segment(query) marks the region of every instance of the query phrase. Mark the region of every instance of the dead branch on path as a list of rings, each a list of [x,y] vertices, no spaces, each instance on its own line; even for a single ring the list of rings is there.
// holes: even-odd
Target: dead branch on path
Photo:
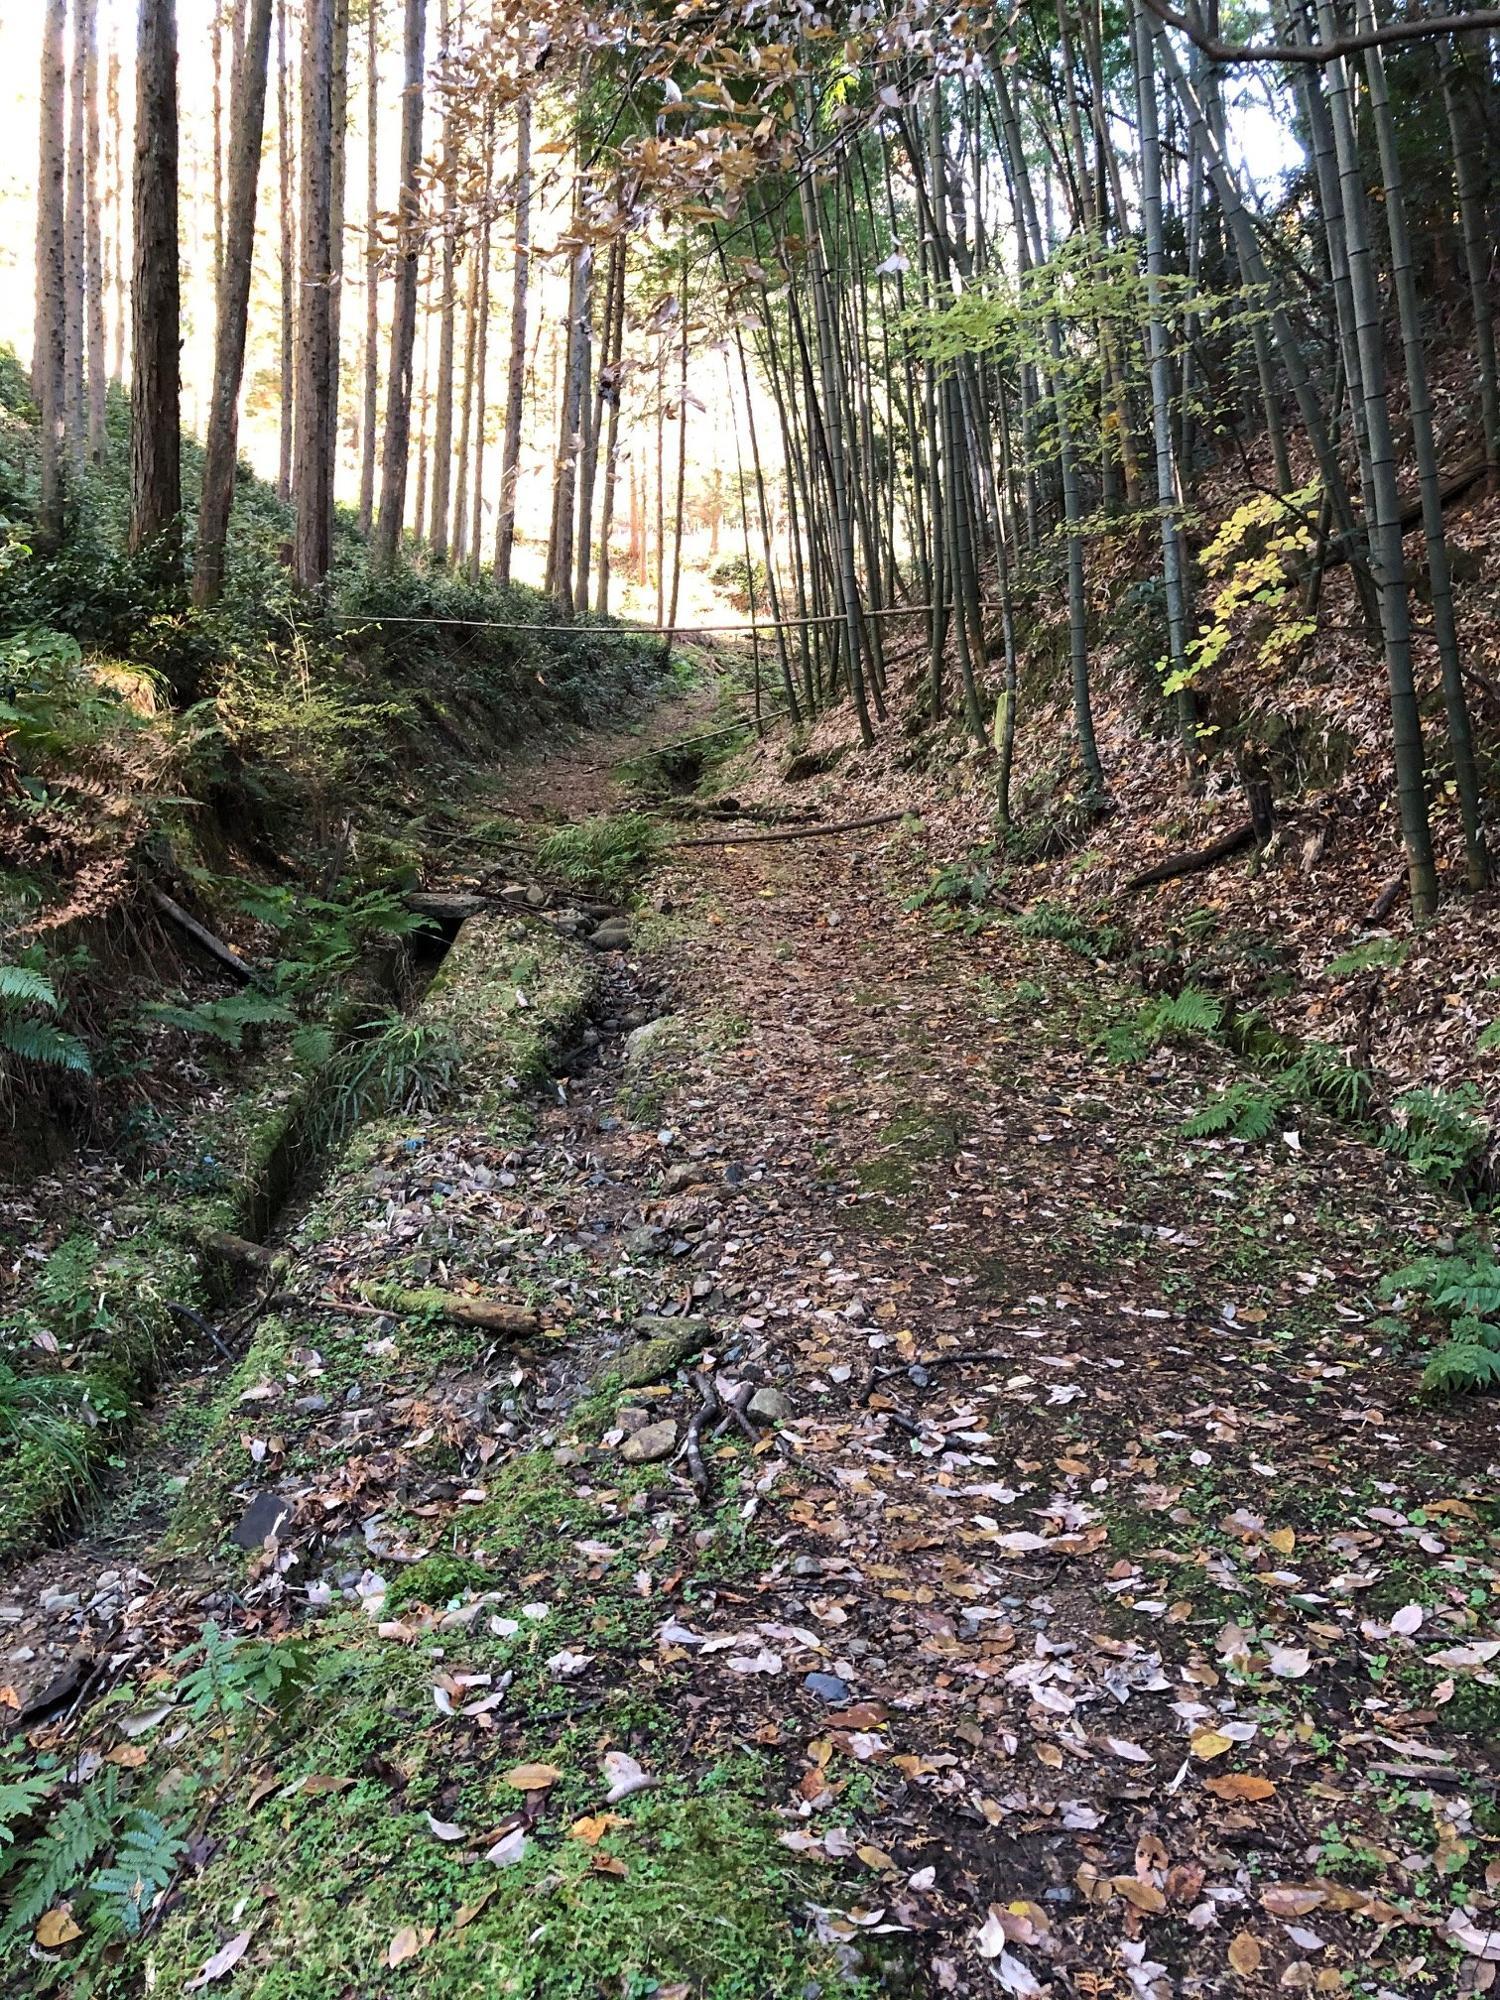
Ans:
[[[675,840],[665,844],[670,849],[704,848],[732,845],[757,844],[831,836],[889,824],[909,818],[919,818],[918,814],[902,809],[842,822],[812,822],[765,833],[706,836]]]

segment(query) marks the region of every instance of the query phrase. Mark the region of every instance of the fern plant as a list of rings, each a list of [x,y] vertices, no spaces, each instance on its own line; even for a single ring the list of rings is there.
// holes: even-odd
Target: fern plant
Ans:
[[[1481,1113],[1482,1099],[1476,1085],[1464,1084],[1450,1090],[1423,1086],[1404,1093],[1392,1105],[1393,1118],[1381,1135],[1381,1144],[1408,1162],[1417,1173],[1447,1187],[1471,1174],[1484,1154],[1490,1136],[1489,1125]]]
[[[1404,962],[1411,948],[1410,941],[1405,942],[1384,938],[1373,938],[1332,959],[1324,969],[1326,977],[1341,979],[1362,971],[1398,967]]]
[[[178,1693],[189,1715],[197,1722],[215,1715],[228,1718],[252,1706],[281,1706],[302,1687],[310,1666],[306,1646],[296,1640],[276,1643],[245,1639],[225,1632],[214,1620],[206,1622],[196,1642],[173,1656],[168,1664],[188,1667],[178,1684]]]
[[[1275,1129],[1286,1106],[1285,1095],[1277,1090],[1259,1090],[1247,1082],[1237,1080],[1207,1102],[1180,1127],[1183,1136],[1193,1138],[1227,1136],[1253,1143],[1264,1141]]]
[[[192,1005],[167,1002],[149,1002],[140,1011],[147,1020],[178,1028],[189,1033],[207,1036],[235,1050],[242,1048],[245,1029],[268,1024],[291,1024],[297,1017],[286,1002],[261,992],[247,990],[242,992]]]
[[[88,1051],[80,1038],[57,1027],[55,1018],[63,1005],[51,980],[39,968],[24,962],[0,964],[0,1051],[23,1062],[86,1075],[93,1069]]]
[[[1447,1254],[1419,1257],[1386,1277],[1380,1285],[1380,1297],[1402,1305],[1414,1302],[1445,1327],[1445,1338],[1433,1351],[1421,1376],[1424,1390],[1450,1394],[1500,1387],[1500,1265],[1491,1246],[1475,1236]]]
[[[1109,1059],[1123,1064],[1140,1061],[1162,1044],[1216,1036],[1223,1025],[1223,1003],[1200,987],[1188,986],[1175,995],[1163,996],[1144,1004],[1128,1021],[1112,1023],[1099,1040]]]

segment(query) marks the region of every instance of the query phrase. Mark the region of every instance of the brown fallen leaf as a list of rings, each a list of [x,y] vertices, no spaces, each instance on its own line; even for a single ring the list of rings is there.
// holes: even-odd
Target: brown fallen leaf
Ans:
[[[549,1764],[537,1762],[518,1765],[504,1774],[503,1782],[523,1792],[546,1791],[561,1780],[563,1774],[560,1769]]]
[[[480,1914],[495,1893],[493,1889],[485,1889],[473,1901],[460,1906],[453,1920],[454,1931],[462,1931]]]
[[[423,1941],[415,1926],[404,1926],[394,1934],[387,1949],[386,1958],[387,1967],[394,1969],[414,1958],[421,1950]]]
[[[1262,1801],[1275,1795],[1276,1787],[1272,1781],[1258,1775],[1245,1773],[1229,1773],[1205,1780],[1205,1788],[1220,1799],[1242,1801]]]
[[[621,1878],[628,1874],[627,1864],[617,1856],[598,1850],[591,1856],[590,1865],[591,1872]]]
[[[1049,1768],[1058,1769],[1062,1767],[1064,1760],[1062,1751],[1055,1745],[1047,1742],[1037,1742],[1032,1745],[1034,1754],[1039,1761]]]
[[[1228,1961],[1231,1968],[1238,1974],[1246,1977],[1256,1972],[1261,1966],[1263,1955],[1261,1944],[1250,1931],[1240,1931],[1232,1941],[1228,1950]]]
[[[106,1753],[104,1761],[118,1767],[130,1769],[138,1768],[146,1762],[147,1752],[144,1746],[127,1742],[116,1746]]]
[[[228,1975],[243,1957],[252,1938],[252,1931],[247,1928],[231,1938],[205,1961],[198,1974],[184,1985],[183,1991],[188,1992],[195,1991]]]
[[[1112,1890],[1137,1909],[1150,1914],[1160,1914],[1167,1909],[1166,1899],[1161,1890],[1137,1877],[1120,1875],[1111,1879]]]
[[[1202,1729],[1194,1732],[1190,1740],[1190,1747],[1193,1755],[1205,1761],[1222,1755],[1232,1748],[1232,1739],[1218,1730]]]
[[[350,1776],[309,1775],[301,1780],[298,1788],[306,1796],[320,1796],[340,1792],[353,1785],[354,1779]]]
[[[1259,1899],[1262,1908],[1272,1915],[1279,1917],[1294,1917],[1303,1915],[1323,1905],[1328,1900],[1325,1890],[1292,1884],[1275,1884],[1265,1889]]]
[[[616,1813],[607,1812],[580,1817],[569,1829],[569,1836],[593,1848],[610,1831],[628,1823],[625,1817]]]
[[[34,1935],[37,1943],[44,1949],[55,1949],[74,1941],[82,1935],[82,1930],[73,1917],[70,1906],[65,1903],[55,1906],[44,1913],[36,1924]]]

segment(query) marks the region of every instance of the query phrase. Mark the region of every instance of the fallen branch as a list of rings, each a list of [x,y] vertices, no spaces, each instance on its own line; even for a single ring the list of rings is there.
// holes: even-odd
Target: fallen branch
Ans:
[[[1408,882],[1408,873],[1404,866],[1385,883],[1365,917],[1366,923],[1379,923],[1390,915]]]
[[[531,1335],[541,1332],[541,1315],[535,1308],[518,1305],[481,1294],[466,1294],[434,1287],[410,1289],[388,1284],[367,1283],[358,1287],[361,1298],[374,1309],[397,1316],[440,1318],[456,1324],[478,1327],[491,1332],[512,1335]]]
[[[237,1358],[218,1331],[206,1317],[195,1309],[181,1303],[168,1301],[165,1310],[182,1326],[207,1338],[227,1361],[234,1363]]]
[[[666,843],[667,848],[685,849],[745,844],[759,844],[797,839],[825,837],[893,823],[916,815],[902,809],[842,822],[813,822],[766,833],[707,836],[676,840]]]
[[[696,1371],[691,1378],[703,1399],[689,1424],[681,1454],[687,1462],[689,1476],[700,1504],[706,1505],[711,1495],[711,1479],[702,1454],[701,1442],[703,1426],[719,1413],[721,1406],[719,1395],[712,1379]]]
[[[228,1231],[202,1231],[196,1239],[199,1248],[207,1254],[229,1263],[248,1267],[268,1273],[278,1273],[292,1261],[287,1255]]]
[[[1170,857],[1135,876],[1124,884],[1121,894],[1132,894],[1149,886],[1208,869],[1255,843],[1256,831],[1253,822],[1247,820],[1218,841],[1203,849]]]
[[[151,900],[165,915],[241,982],[254,985],[260,983],[260,975],[250,965],[171,897],[152,885],[147,889]]]

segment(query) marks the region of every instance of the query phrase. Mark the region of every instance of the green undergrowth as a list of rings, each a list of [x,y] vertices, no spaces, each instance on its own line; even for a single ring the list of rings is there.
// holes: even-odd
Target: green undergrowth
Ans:
[[[246,1083],[190,1121],[140,1189],[100,1230],[77,1229],[52,1250],[20,1300],[0,1321],[0,1556],[10,1559],[35,1547],[61,1515],[118,1459],[138,1403],[187,1336],[171,1305],[211,1314],[229,1276],[200,1249],[204,1235],[217,1231],[259,1237],[283,1198],[302,1156],[303,1132],[318,1102],[324,1071],[319,1054],[289,1035],[261,1052]]]
[[[682,1718],[694,1661],[664,1654],[657,1634],[669,1612],[691,1620],[775,1559],[740,1515],[743,1444],[721,1449],[719,1509],[702,1515],[660,1466],[628,1466],[598,1441],[618,1398],[599,1392],[556,1421],[549,1438],[467,1466],[465,1500],[434,1510],[421,1493],[461,1465],[443,1398],[478,1395],[474,1332],[425,1319],[301,1313],[293,1306],[265,1319],[210,1419],[208,1450],[178,1509],[172,1547],[223,1576],[231,1597],[247,1558],[223,1537],[252,1486],[340,1490],[359,1451],[291,1406],[294,1384],[315,1380],[333,1413],[356,1382],[361,1406],[405,1414],[403,1478],[307,1544],[298,1575],[326,1605],[273,1641],[210,1626],[162,1674],[116,1689],[84,1724],[105,1759],[90,1774],[16,1751],[0,1770],[0,1897],[21,1913],[0,1936],[7,1991],[113,1995],[186,1993],[226,1945],[239,1955],[212,1989],[269,2000],[341,2000],[344,1995],[646,2000],[676,1990],[709,2000],[872,1992],[817,1935],[809,1905],[835,1892],[779,1842],[786,1775],[772,1752],[747,1746],[716,1717]],[[596,962],[576,947],[495,918],[468,924],[417,1019],[440,1018],[461,1054],[460,1077],[446,1109],[390,1117],[358,1132],[309,1220],[302,1263],[319,1230],[358,1222],[401,1159],[513,1129],[518,1104],[586,1005]],[[609,1806],[609,1754],[631,1756],[654,1783]],[[277,1440],[259,1467],[245,1452],[251,1431]],[[37,1945],[36,1924],[51,1911],[57,1926],[50,1950]],[[531,1791],[513,1781],[526,1765],[548,1767]],[[358,1604],[338,1581],[363,1570]],[[369,1545],[358,1531],[360,1515],[380,1523]],[[678,1581],[669,1601],[653,1582],[671,1572]]]

